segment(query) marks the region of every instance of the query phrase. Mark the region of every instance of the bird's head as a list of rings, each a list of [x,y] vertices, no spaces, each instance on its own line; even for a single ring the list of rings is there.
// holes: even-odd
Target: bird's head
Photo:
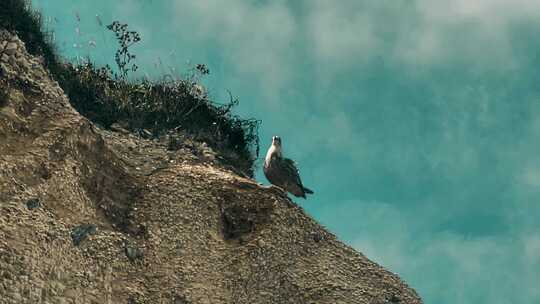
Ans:
[[[281,148],[281,138],[278,136],[273,136],[272,139],[272,145],[277,146],[275,147]]]

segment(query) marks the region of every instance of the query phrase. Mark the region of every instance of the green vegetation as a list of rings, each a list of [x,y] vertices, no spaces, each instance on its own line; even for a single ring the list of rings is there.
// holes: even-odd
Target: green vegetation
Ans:
[[[1,0],[0,5],[0,27],[16,33],[25,42],[27,49],[31,54],[43,57],[45,64],[68,96],[72,105],[84,116],[106,128],[117,122],[132,132],[146,134],[153,137],[169,134],[181,134],[196,140],[205,142],[220,154],[224,163],[232,166],[249,176],[253,176],[254,161],[259,152],[259,141],[257,133],[259,121],[251,119],[241,119],[230,112],[239,101],[231,96],[227,104],[222,105],[212,102],[196,80],[209,72],[205,65],[197,65],[193,75],[184,80],[168,80],[164,78],[158,81],[140,80],[127,80],[127,73],[138,68],[131,62],[136,57],[129,52],[129,47],[140,40],[138,33],[127,30],[127,25],[116,22],[107,27],[116,34],[119,45],[115,58],[120,74],[114,73],[110,67],[96,67],[92,63],[76,64],[63,61],[57,54],[48,33],[43,30],[41,15],[31,9],[29,3],[24,0]],[[173,143],[171,147],[179,146]]]
[[[48,67],[58,67],[58,62],[55,49],[51,41],[51,34],[42,30],[42,16],[37,12],[31,10],[29,2],[24,0],[2,0],[0,3],[0,27],[12,32],[16,32],[20,39],[25,42],[26,47],[29,53],[39,56],[43,56]]]
[[[130,70],[134,72],[138,69],[138,66],[130,62],[136,58],[136,55],[130,53],[129,48],[140,41],[141,39],[139,35],[136,31],[127,31],[128,25],[126,24],[122,24],[118,21],[114,21],[113,23],[107,26],[108,29],[114,32],[117,40],[119,44],[119,48],[117,50],[115,54],[115,61],[121,73],[121,77],[124,79],[127,78],[127,75]]]

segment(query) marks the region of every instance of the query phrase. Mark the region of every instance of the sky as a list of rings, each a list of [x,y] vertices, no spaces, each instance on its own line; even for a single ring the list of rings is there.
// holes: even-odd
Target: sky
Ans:
[[[540,0],[370,0],[301,0],[295,1],[189,0],[32,0],[33,7],[41,10],[63,56],[72,60],[80,56],[89,56],[98,64],[113,63],[115,40],[104,26],[117,19],[140,33],[143,41],[133,49],[139,68],[139,76],[155,78],[165,74],[183,75],[197,63],[205,63],[212,73],[202,81],[216,101],[227,102],[229,89],[240,101],[236,114],[262,120],[260,133],[263,155],[273,135],[281,135],[285,155],[297,161],[305,185],[316,192],[306,200],[294,199],[312,216],[346,243],[400,276],[420,293],[426,304],[474,303],[479,304],[540,303],[540,135]],[[267,184],[259,166],[257,180]]]

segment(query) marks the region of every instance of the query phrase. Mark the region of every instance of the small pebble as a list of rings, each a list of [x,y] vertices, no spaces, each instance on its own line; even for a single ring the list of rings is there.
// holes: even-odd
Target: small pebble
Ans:
[[[125,248],[125,253],[128,258],[132,261],[134,261],[138,259],[142,259],[144,256],[142,250],[137,247],[129,245],[126,245]]]
[[[95,234],[97,229],[97,226],[93,224],[84,224],[76,227],[72,229],[71,235],[73,242],[74,245],[77,246],[89,235],[91,234]]]
[[[37,198],[30,198],[26,203],[27,208],[30,210],[32,210],[40,207],[41,205],[40,200]]]

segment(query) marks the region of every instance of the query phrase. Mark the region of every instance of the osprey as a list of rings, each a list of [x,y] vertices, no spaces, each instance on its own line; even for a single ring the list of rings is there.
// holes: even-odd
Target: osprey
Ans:
[[[281,139],[277,136],[272,136],[272,143],[266,155],[263,170],[266,177],[270,183],[283,189],[298,197],[306,198],[306,194],[313,194],[313,191],[303,186],[299,174],[298,170],[295,164],[291,159],[285,158],[282,156],[281,147]]]

